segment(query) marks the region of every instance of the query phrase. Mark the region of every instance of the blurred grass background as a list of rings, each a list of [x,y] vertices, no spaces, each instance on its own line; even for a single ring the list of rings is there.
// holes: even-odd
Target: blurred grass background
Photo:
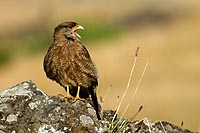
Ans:
[[[115,109],[117,102],[117,96],[122,96],[123,91],[127,84],[135,50],[137,46],[141,47],[138,60],[129,91],[123,103],[121,113],[129,101],[143,70],[144,65],[148,60],[149,64],[143,80],[134,100],[126,113],[125,117],[131,117],[136,112],[140,105],[144,105],[144,110],[136,117],[139,119],[146,117],[153,120],[164,120],[172,122],[179,126],[183,120],[184,124],[183,128],[187,128],[196,131],[200,131],[200,60],[200,36],[200,2],[193,0],[189,1],[185,0],[180,1],[138,0],[133,1],[125,0],[123,2],[114,0],[104,1],[90,0],[86,2],[82,0],[74,1],[62,0],[58,1],[37,0],[33,1],[17,0],[14,1],[0,1],[1,16],[0,27],[0,89],[2,90],[14,85],[22,81],[31,79],[45,92],[50,95],[57,95],[59,92],[65,94],[65,90],[55,83],[46,78],[42,66],[43,58],[48,48],[52,42],[52,36],[55,26],[64,21],[75,21],[84,26],[85,31],[78,31],[82,37],[81,41],[85,44],[97,66],[99,73],[99,86],[97,91],[99,96],[104,96],[111,83],[112,87],[110,92],[105,100],[103,109]]]

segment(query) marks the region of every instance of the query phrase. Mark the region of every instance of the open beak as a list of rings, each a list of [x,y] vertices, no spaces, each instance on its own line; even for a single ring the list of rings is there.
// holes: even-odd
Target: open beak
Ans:
[[[80,25],[75,26],[77,27],[76,30],[79,29],[84,30],[84,27]]]
[[[77,25],[72,28],[72,29],[77,37],[81,38],[81,36],[75,31],[80,29],[83,30],[84,30],[84,27],[80,25]]]

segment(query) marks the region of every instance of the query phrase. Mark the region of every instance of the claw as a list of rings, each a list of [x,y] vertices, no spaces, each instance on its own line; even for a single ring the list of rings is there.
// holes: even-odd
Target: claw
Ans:
[[[66,95],[60,94],[56,95],[64,98],[62,99],[64,100],[65,98],[69,99],[73,99],[74,97],[70,95],[69,90],[69,86],[67,86],[67,94]]]
[[[71,96],[69,90],[69,86],[67,84],[67,93],[65,97],[64,95],[64,98],[73,99],[73,96]]]
[[[77,94],[75,98],[74,97],[74,102],[78,100],[85,101],[85,99],[79,97],[80,87],[79,85],[78,87]]]
[[[66,97],[62,94],[57,94],[58,97]]]

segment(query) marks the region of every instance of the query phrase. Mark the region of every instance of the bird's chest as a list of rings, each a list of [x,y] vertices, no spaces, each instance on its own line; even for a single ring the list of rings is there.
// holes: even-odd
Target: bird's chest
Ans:
[[[77,67],[77,63],[80,58],[78,51],[79,51],[79,48],[72,43],[68,42],[69,43],[64,42],[66,43],[63,42],[64,45],[60,45],[59,47],[59,45],[55,48],[54,49],[54,54],[55,60],[54,58],[53,62],[56,62],[57,66],[60,67],[59,70],[64,69],[73,69]]]

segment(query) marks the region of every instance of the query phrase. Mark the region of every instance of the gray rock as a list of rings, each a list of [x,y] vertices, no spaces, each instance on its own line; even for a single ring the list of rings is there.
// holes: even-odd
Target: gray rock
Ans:
[[[102,112],[102,120],[99,122],[96,116],[95,111],[90,103],[86,101],[74,101],[70,99],[65,99],[60,96],[49,96],[36,87],[36,85],[31,81],[25,81],[0,93],[0,133],[68,133],[72,132],[79,133],[94,133],[96,132],[101,133],[116,132],[133,133],[137,132],[143,133],[143,132],[147,133],[151,132],[152,133],[191,133],[191,131],[182,129],[168,122],[153,122],[145,118],[139,121],[130,121],[125,119],[121,119],[117,117],[113,123],[112,120],[115,112],[111,110],[107,110]]]

